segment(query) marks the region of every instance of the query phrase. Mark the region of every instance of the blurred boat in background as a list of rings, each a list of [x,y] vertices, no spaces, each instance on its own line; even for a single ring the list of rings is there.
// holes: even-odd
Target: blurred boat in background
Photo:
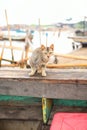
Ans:
[[[87,31],[83,32],[85,31],[76,30],[73,34],[73,36],[69,36],[68,38],[72,39],[76,42],[77,42],[81,43],[83,47],[86,47],[87,45]]]
[[[25,41],[26,33],[27,32],[23,32],[13,31],[14,30],[10,31],[10,36],[12,40],[21,41]],[[7,29],[6,31],[2,31],[3,36],[2,37],[3,40],[9,40],[9,37]]]

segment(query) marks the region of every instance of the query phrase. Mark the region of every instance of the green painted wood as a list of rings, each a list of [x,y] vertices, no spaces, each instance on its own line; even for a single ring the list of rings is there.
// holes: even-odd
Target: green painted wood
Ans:
[[[41,103],[41,98],[37,98],[25,96],[18,96],[4,95],[0,95],[0,101],[4,101],[2,102],[6,101],[10,101],[13,102],[11,101],[16,102],[22,102],[28,104],[37,103]]]
[[[48,121],[50,117],[50,115],[53,105],[60,106],[60,105],[63,106],[74,106],[87,107],[87,101],[85,100],[72,100],[58,99],[53,99],[41,98],[43,99],[39,98],[24,96],[18,96],[4,95],[0,95],[0,105],[4,104],[5,101],[8,106],[10,101],[12,103],[10,104],[11,106],[18,105],[16,106],[20,105],[21,102],[23,106],[24,103],[25,107],[27,105],[33,105],[31,104],[35,105],[39,103],[41,107],[42,104],[42,114],[43,122],[45,125]],[[16,101],[18,104],[15,104]]]
[[[87,100],[72,100],[58,99],[54,99],[53,101],[54,105],[58,105],[59,107],[59,105],[64,106],[72,106],[83,107],[87,107]]]
[[[4,101],[2,102],[7,101],[16,101],[14,102],[18,101],[16,102],[22,102],[27,104],[38,103],[42,103],[42,99],[40,98],[33,97],[23,96],[16,96],[4,95],[0,95],[0,101]],[[87,107],[87,101],[85,100],[73,100],[59,99],[53,99],[54,106],[55,105],[69,106],[76,106]]]

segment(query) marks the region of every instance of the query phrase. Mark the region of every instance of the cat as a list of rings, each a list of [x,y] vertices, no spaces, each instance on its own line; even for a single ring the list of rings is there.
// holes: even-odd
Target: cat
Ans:
[[[45,45],[41,45],[41,47],[37,48],[33,51],[31,56],[29,60],[30,65],[31,69],[31,73],[30,71],[29,76],[33,76],[36,72],[39,73],[41,73],[42,76],[46,76],[46,65],[49,60],[49,59],[52,55],[54,51],[54,44],[52,44],[48,47],[43,46]]]

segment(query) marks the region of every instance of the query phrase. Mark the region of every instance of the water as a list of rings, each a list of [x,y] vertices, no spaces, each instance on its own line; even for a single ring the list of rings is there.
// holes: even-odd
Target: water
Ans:
[[[48,46],[53,43],[54,44],[54,48],[55,52],[61,54],[65,54],[69,53],[73,51],[73,48],[72,43],[74,42],[74,45],[78,44],[78,48],[82,47],[81,46],[81,44],[79,43],[75,43],[73,40],[68,38],[69,35],[70,37],[70,31],[61,32],[60,35],[60,37],[58,37],[58,33],[60,32],[51,32],[53,31],[49,32],[51,31],[47,32],[42,32],[41,35],[41,43],[45,45],[47,44]],[[40,46],[40,37],[38,33],[39,32],[35,32],[33,41],[34,45],[34,49],[35,48],[38,46]],[[78,49],[76,47],[75,45],[75,49]],[[47,37],[46,35],[48,33]]]
[[[33,40],[31,44],[31,49],[33,50],[38,47],[40,46],[40,44],[48,45],[49,46],[50,44],[54,44],[54,49],[55,53],[62,54],[67,54],[73,51],[72,43],[75,42],[71,39],[66,38],[70,35],[70,32],[69,31],[63,32],[60,33],[60,37],[58,37],[58,33],[60,32],[44,32],[38,33],[40,32],[35,31],[33,35]],[[24,48],[25,42],[16,41],[12,41],[12,46],[19,47],[23,48],[21,49],[23,50],[17,50],[15,49],[13,50],[14,58],[15,61],[20,61],[22,56],[22,53]],[[12,58],[11,49],[5,48],[4,50],[3,57],[4,59],[8,59],[11,60]],[[8,41],[0,41],[0,45],[3,45],[5,42],[6,46],[8,46],[10,45],[10,42]],[[2,48],[0,48],[0,55],[2,52]],[[79,47],[78,48],[82,47],[81,46],[80,42],[79,44]],[[8,62],[5,61],[2,62],[3,64]],[[32,53],[29,53],[29,57],[31,54]],[[76,42],[75,44],[77,44]]]

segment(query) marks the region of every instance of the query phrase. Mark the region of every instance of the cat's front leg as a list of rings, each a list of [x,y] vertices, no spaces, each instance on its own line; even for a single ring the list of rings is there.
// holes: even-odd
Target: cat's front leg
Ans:
[[[44,71],[42,71],[42,76],[46,77],[44,76],[46,76],[46,72]]]
[[[30,71],[29,76],[33,76],[35,74],[36,70],[36,68],[31,68],[31,73]]]
[[[44,76],[45,78],[46,74],[46,70],[44,69],[46,69],[45,65],[42,65],[42,76]]]

